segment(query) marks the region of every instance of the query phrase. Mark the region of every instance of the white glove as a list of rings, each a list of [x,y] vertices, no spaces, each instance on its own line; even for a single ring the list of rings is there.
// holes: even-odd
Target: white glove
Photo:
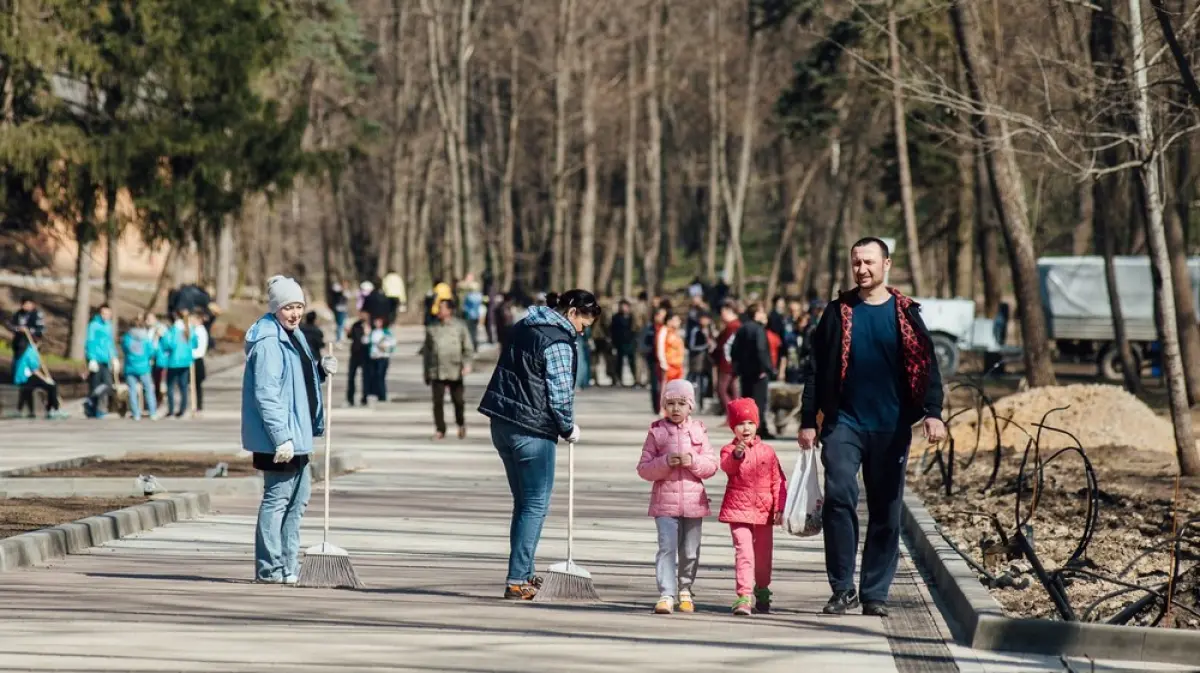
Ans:
[[[292,440],[288,440],[288,441],[276,448],[274,456],[274,463],[286,463],[291,461],[294,456],[294,448]]]
[[[570,434],[568,435],[567,440],[570,443],[578,443],[580,436],[580,429],[578,425],[574,425]]]
[[[338,361],[336,357],[331,355],[326,355],[321,358],[320,363],[321,367],[327,375],[335,375],[338,371]]]
[[[97,373],[99,370],[99,364],[94,360],[89,360],[87,365],[89,373]]]

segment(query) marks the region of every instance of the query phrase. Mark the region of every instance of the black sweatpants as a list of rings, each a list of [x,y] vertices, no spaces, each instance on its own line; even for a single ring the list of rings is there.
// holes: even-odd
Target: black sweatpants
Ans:
[[[434,420],[437,433],[445,434],[446,430],[444,411],[444,405],[445,391],[449,389],[454,411],[456,425],[461,428],[465,426],[464,399],[464,383],[462,379],[456,380],[435,380],[431,381]]]
[[[824,499],[822,513],[826,567],[829,583],[835,592],[854,588],[854,575],[859,537],[859,520],[857,510],[859,496],[858,473],[861,466],[866,494],[868,520],[861,567],[859,592],[862,601],[886,601],[898,564],[901,509],[908,453],[912,433],[908,426],[892,432],[870,432],[856,429],[845,423],[838,423],[822,432],[822,462],[825,468]]]
[[[18,394],[18,413],[27,408],[31,417],[34,413],[34,394],[36,390],[44,390],[46,394],[46,411],[48,412],[59,409],[58,387],[56,383],[50,383],[37,376],[32,376],[20,386]]]
[[[356,390],[360,372],[362,373],[362,389],[361,404],[365,406],[368,402],[367,397],[370,392],[369,385],[370,377],[370,359],[350,357],[349,374],[347,389],[347,399],[349,406],[354,406]]]

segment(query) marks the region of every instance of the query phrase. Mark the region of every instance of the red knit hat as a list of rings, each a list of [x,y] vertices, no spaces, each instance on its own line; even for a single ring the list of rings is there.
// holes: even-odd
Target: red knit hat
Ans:
[[[744,422],[750,421],[758,425],[760,424],[759,410],[755,401],[751,398],[739,398],[731,401],[727,407],[727,419],[730,429],[734,428]]]

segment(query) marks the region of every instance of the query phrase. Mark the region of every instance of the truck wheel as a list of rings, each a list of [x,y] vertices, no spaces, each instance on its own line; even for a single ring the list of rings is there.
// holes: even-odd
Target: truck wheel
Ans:
[[[1118,383],[1123,381],[1123,372],[1118,348],[1114,342],[1105,347],[1101,352],[1098,358],[1098,374],[1104,380]],[[1135,349],[1132,354],[1135,366],[1140,374],[1141,370],[1141,361],[1138,353]]]
[[[945,378],[955,375],[959,364],[960,354],[955,340],[944,334],[936,333],[931,336],[932,345],[941,376]]]

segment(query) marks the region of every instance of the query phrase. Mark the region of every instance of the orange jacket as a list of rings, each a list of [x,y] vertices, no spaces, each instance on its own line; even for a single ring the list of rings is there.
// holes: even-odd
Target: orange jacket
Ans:
[[[656,351],[658,364],[663,381],[667,381],[684,378],[685,350],[684,342],[678,331],[666,326],[660,326],[655,336]]]

